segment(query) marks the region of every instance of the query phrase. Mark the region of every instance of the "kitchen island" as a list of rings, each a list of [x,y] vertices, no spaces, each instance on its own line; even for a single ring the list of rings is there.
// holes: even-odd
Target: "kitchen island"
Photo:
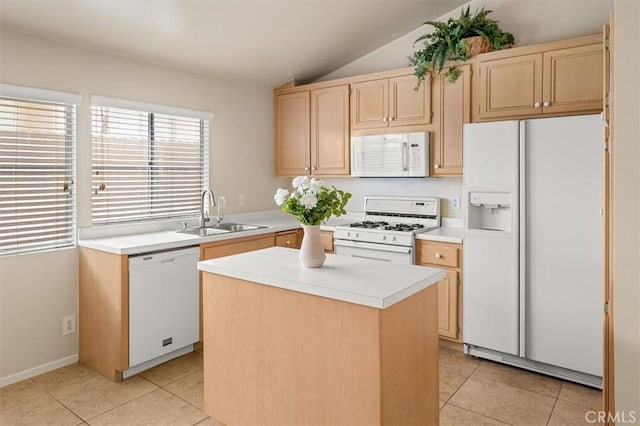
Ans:
[[[396,264],[328,254],[323,269],[306,269],[299,264],[297,250],[275,247],[201,262],[197,266],[203,274],[204,405],[206,413],[228,425],[434,425],[438,423],[438,358],[437,287],[432,285],[446,275],[441,269]]]

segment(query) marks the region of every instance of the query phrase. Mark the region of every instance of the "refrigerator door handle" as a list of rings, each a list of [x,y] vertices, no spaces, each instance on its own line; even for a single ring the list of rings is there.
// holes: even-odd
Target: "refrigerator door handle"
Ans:
[[[527,196],[526,187],[526,121],[522,120],[519,124],[519,222],[519,275],[518,279],[519,285],[519,357],[526,358],[526,257],[526,200]]]

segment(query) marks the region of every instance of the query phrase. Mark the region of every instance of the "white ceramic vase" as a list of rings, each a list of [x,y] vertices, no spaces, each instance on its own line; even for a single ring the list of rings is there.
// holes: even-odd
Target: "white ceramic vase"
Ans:
[[[303,225],[304,234],[299,254],[300,261],[305,268],[319,268],[323,266],[326,257],[320,237],[320,225]]]

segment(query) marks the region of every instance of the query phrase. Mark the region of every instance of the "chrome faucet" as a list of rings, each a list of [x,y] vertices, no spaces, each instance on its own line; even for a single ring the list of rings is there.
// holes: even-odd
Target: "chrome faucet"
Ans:
[[[217,203],[217,207],[216,226],[219,226],[223,219],[223,217],[220,210],[224,201],[225,205],[226,205],[226,200],[223,196],[219,197]]]
[[[204,206],[205,201],[205,197],[208,193],[210,201],[210,206],[215,207],[216,205],[215,197],[213,193],[210,189],[207,189],[202,192],[201,197],[200,215],[199,222],[199,227],[203,228],[210,219],[209,217],[205,217],[205,204]]]

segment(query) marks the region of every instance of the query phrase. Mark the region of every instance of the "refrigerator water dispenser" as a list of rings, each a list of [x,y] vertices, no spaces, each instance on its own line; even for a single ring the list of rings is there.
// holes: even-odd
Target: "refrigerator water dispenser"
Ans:
[[[499,231],[511,231],[511,194],[507,192],[469,192],[468,229]]]

